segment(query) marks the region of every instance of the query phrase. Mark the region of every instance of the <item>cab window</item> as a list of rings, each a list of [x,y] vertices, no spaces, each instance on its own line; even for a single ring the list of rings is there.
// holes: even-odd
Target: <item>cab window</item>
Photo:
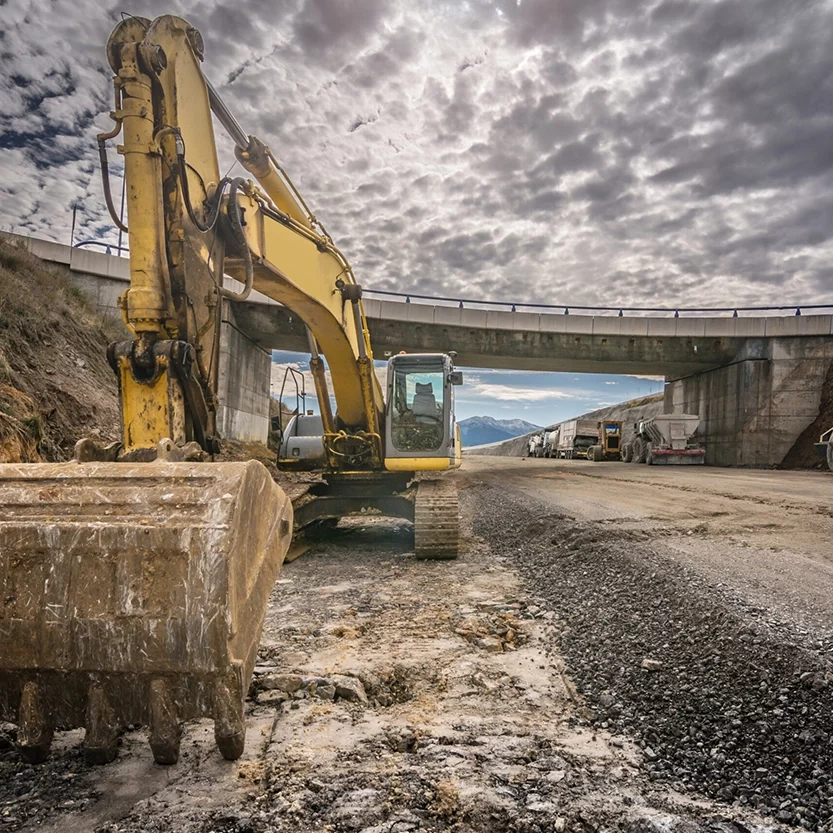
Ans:
[[[391,422],[391,436],[394,447],[400,451],[437,451],[442,445],[444,436],[443,411],[444,371],[441,366],[436,369],[396,367],[394,373],[390,418]]]

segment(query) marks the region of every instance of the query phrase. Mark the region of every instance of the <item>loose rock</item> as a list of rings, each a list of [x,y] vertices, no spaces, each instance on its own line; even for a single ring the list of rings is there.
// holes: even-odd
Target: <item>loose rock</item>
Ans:
[[[334,675],[331,679],[331,683],[335,689],[335,694],[340,698],[352,702],[358,702],[366,704],[368,700],[366,692],[362,683],[358,678],[344,675]]]

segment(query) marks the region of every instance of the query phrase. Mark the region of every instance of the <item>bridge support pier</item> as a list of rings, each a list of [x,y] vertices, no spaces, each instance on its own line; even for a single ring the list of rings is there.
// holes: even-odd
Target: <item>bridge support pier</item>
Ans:
[[[237,326],[233,306],[225,302],[220,341],[220,359],[218,388],[219,404],[217,419],[218,434],[224,439],[266,444],[268,435],[270,414],[271,354],[253,341]]]
[[[701,416],[700,439],[706,446],[706,464],[722,466],[765,467],[780,465],[801,434],[819,415],[824,380],[833,363],[833,340],[828,337],[811,338],[777,338],[751,341],[738,360],[729,365],[665,382],[664,413],[689,413]]]

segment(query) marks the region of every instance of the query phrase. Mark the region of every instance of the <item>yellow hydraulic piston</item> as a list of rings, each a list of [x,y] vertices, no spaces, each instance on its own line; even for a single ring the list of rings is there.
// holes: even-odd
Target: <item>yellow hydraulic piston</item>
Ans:
[[[121,108],[115,115],[122,125],[123,143],[119,149],[125,159],[126,202],[129,234],[131,283],[126,298],[127,319],[134,332],[162,334],[165,320],[169,317],[169,289],[163,279],[163,269],[167,262],[163,230],[160,158],[154,135],[154,121],[151,79],[140,67],[140,44],[124,42],[121,46],[117,79],[121,92]],[[153,53],[157,62],[161,53]]]

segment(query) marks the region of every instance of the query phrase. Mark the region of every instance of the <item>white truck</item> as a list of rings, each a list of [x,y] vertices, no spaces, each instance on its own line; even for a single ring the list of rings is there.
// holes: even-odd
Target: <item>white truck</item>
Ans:
[[[560,427],[556,427],[555,429],[544,433],[543,456],[547,458],[556,457],[557,455],[557,447],[559,436]]]
[[[538,434],[529,435],[527,442],[527,456],[532,457],[542,457],[542,450],[543,440],[542,436],[539,432]]]
[[[693,438],[701,421],[698,416],[686,414],[665,414],[635,422],[633,437],[622,446],[622,458],[625,462],[646,463],[650,465],[674,464],[679,465],[703,465],[705,460],[705,449]]]
[[[578,458],[587,458],[588,449],[597,442],[598,434],[598,428],[597,421],[586,419],[578,419],[562,423],[559,427],[559,434],[556,447],[556,457],[569,459]]]

